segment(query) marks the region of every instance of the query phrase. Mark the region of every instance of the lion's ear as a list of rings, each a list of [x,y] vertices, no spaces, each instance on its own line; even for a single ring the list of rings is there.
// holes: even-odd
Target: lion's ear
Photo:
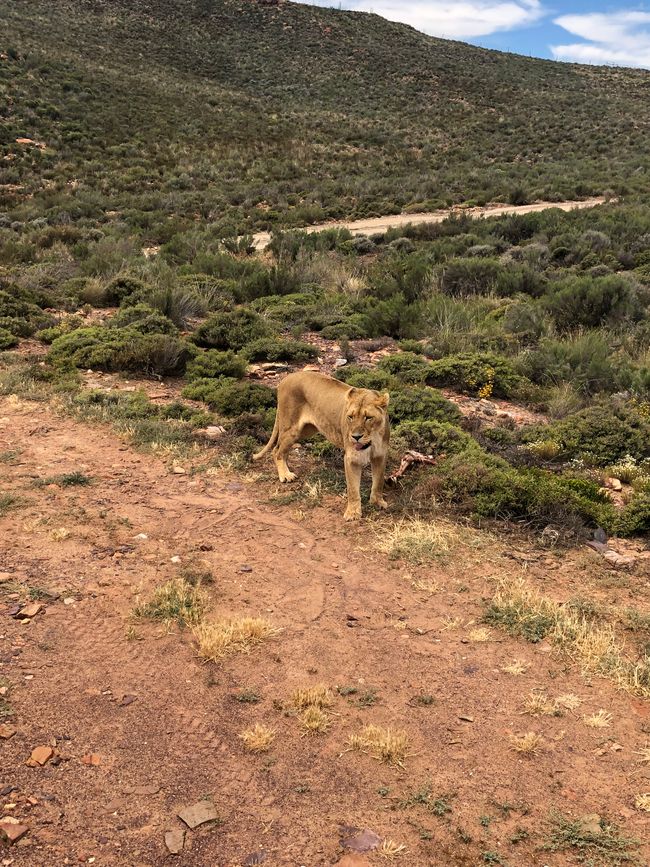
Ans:
[[[347,390],[347,395],[348,399],[352,398],[357,394],[358,390],[358,389],[354,387],[350,387],[348,391]]]
[[[377,407],[382,408],[386,408],[389,403],[389,392],[384,393],[379,395],[376,402]]]

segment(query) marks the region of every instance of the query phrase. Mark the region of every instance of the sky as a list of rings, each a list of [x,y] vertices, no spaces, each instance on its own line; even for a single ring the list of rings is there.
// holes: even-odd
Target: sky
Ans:
[[[377,13],[389,19],[406,23],[431,35],[460,40],[485,47],[562,61],[637,67],[650,69],[650,2],[635,3],[631,0],[519,0],[394,0],[299,0],[314,5]]]

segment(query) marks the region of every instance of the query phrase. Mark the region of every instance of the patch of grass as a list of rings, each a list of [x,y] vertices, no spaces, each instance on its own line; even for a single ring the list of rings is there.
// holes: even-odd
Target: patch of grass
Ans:
[[[378,700],[378,694],[376,689],[371,687],[359,695],[354,703],[360,708],[370,707],[376,704]]]
[[[547,842],[542,846],[547,852],[570,851],[580,864],[615,867],[628,863],[639,863],[635,850],[640,845],[638,840],[625,836],[617,826],[602,819],[598,830],[588,828],[581,819],[572,820],[557,812],[552,812]]]
[[[545,692],[538,690],[532,690],[524,701],[523,713],[535,716],[538,715],[557,715],[557,705]]]
[[[315,685],[317,686],[296,689],[291,696],[291,703],[296,710],[303,710],[310,707],[315,707],[321,709],[331,706],[333,702],[333,696],[330,688],[324,685]]]
[[[532,755],[536,755],[544,748],[544,738],[540,735],[534,732],[528,732],[521,735],[510,735],[510,745],[513,750],[520,753]]]
[[[304,734],[321,734],[326,732],[330,726],[330,718],[320,706],[310,705],[300,713],[298,718]]]
[[[635,798],[635,806],[639,811],[650,813],[650,792],[638,794]]]
[[[479,627],[470,631],[468,637],[471,642],[481,643],[490,641],[492,638],[492,632],[490,629],[483,627]]]
[[[650,655],[638,661],[633,661],[624,656],[622,643],[617,637],[613,625],[589,618],[575,611],[571,604],[559,603],[544,597],[534,590],[527,588],[522,581],[501,582],[500,588],[488,605],[483,618],[490,624],[501,627],[511,634],[536,643],[546,637],[553,645],[580,664],[583,671],[605,677],[615,682],[621,688],[635,695],[650,696]]]
[[[210,622],[202,622],[193,627],[193,631],[197,644],[198,655],[209,661],[217,661],[232,653],[243,652],[249,652],[251,648],[260,644],[267,638],[277,634],[281,631],[273,626],[270,622],[263,618],[244,617],[237,619],[227,619]]]
[[[54,484],[60,487],[86,486],[92,484],[92,478],[79,471],[72,472],[58,475],[39,480],[37,484],[42,486],[47,485]]]
[[[0,517],[5,516],[10,511],[20,505],[21,499],[15,495],[4,492],[0,492]]]
[[[245,730],[238,735],[247,750],[254,753],[260,753],[268,751],[275,738],[276,732],[268,726],[258,723],[251,728]]]
[[[383,857],[390,858],[401,856],[407,852],[407,847],[403,844],[399,844],[390,839],[385,839],[376,851]]]
[[[181,626],[198,624],[203,618],[207,605],[207,598],[200,588],[192,586],[182,578],[173,578],[155,590],[150,600],[136,606],[133,613],[137,617],[160,621],[167,623],[176,622]]]
[[[435,697],[429,694],[422,694],[422,693],[415,696],[410,700],[409,704],[422,707],[430,707],[436,703]]]
[[[254,689],[242,689],[240,692],[232,696],[235,701],[245,704],[254,704],[261,701],[261,695]]]
[[[0,463],[13,463],[16,459],[23,451],[20,449],[11,449],[1,452],[0,453]]]
[[[366,753],[382,762],[402,766],[407,754],[410,739],[404,730],[393,730],[371,724],[364,727],[360,733],[351,736],[348,743],[350,749]]]
[[[570,711],[576,710],[583,702],[582,698],[572,693],[568,693],[558,696],[555,700],[555,706]]]
[[[437,796],[434,796],[430,786],[425,786],[412,792],[399,802],[399,806],[404,809],[414,806],[423,806],[434,815],[440,818],[452,812],[452,807],[451,803],[454,797],[453,793],[448,793]]]
[[[530,667],[530,663],[520,659],[514,659],[500,667],[503,672],[518,676],[524,674]]]
[[[402,520],[395,523],[389,528],[383,527],[378,536],[377,547],[381,552],[386,554],[392,559],[401,559],[414,564],[422,564],[444,556],[457,546],[460,540],[458,531],[451,526],[440,522],[434,522],[416,518]]]
[[[641,749],[636,752],[639,757],[639,763],[650,764],[650,744],[646,743]]]
[[[610,727],[613,719],[612,714],[602,709],[590,715],[585,715],[583,718],[583,722],[588,726],[594,728],[606,728]]]

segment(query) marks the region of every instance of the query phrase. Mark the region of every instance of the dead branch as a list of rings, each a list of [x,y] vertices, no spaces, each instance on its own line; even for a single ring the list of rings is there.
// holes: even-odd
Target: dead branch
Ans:
[[[388,481],[393,484],[404,475],[407,469],[414,463],[420,463],[432,465],[436,464],[438,460],[446,456],[443,454],[436,456],[423,454],[416,451],[411,450],[406,452],[402,459],[399,467],[397,471],[388,477]]]

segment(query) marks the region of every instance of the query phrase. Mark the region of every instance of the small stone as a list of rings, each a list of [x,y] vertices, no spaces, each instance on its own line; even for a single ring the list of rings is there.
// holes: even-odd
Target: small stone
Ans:
[[[19,840],[28,832],[29,828],[11,817],[5,817],[0,822],[0,836],[7,840],[11,845]]]
[[[172,473],[180,475],[182,474],[186,474],[186,470],[182,467],[177,465],[174,465],[172,469]]]
[[[130,694],[125,694],[119,703],[119,706],[125,707],[131,704],[137,700],[137,696]]]
[[[469,715],[465,715],[463,714],[458,716],[458,719],[462,721],[469,722],[474,722],[474,717]]]
[[[45,764],[54,756],[54,750],[48,746],[39,746],[32,751],[30,759],[35,765],[43,766]]]
[[[165,844],[171,854],[180,854],[184,846],[185,836],[186,832],[183,830],[172,830],[165,832],[164,838]]]
[[[67,597],[63,599],[63,604],[67,606],[70,605],[74,604],[76,600],[74,597]]]
[[[347,365],[347,359],[340,357],[335,359],[334,364],[334,368],[339,368]]]
[[[148,539],[148,535],[145,533],[140,533],[135,536],[134,535],[134,540],[143,541]]]
[[[181,562],[181,557],[177,555],[175,555],[170,558],[170,562],[173,564],[180,564]]]
[[[81,757],[81,762],[86,765],[91,766],[98,766],[102,763],[102,758],[100,754],[94,753],[90,753]]]
[[[193,829],[204,823],[218,819],[218,814],[213,802],[204,800],[183,809],[178,813],[178,817],[191,829]]]
[[[597,814],[589,814],[582,817],[580,820],[583,830],[595,837],[602,835],[603,831],[601,824],[601,817]]]
[[[17,619],[30,619],[36,616],[40,612],[42,608],[41,603],[33,602],[28,604],[20,609],[16,616]]]
[[[0,738],[6,740],[10,739],[12,737],[16,734],[17,730],[16,728],[8,724],[0,724]]]
[[[205,429],[197,430],[196,434],[204,437],[208,439],[218,439],[226,433],[226,429],[222,426],[214,425],[209,425]]]
[[[603,558],[615,568],[620,569],[628,569],[634,566],[636,561],[634,557],[629,555],[622,555],[612,550],[608,550],[603,554]]]
[[[239,568],[240,573],[250,573],[254,570],[253,569],[250,565],[246,564],[242,564]]]

